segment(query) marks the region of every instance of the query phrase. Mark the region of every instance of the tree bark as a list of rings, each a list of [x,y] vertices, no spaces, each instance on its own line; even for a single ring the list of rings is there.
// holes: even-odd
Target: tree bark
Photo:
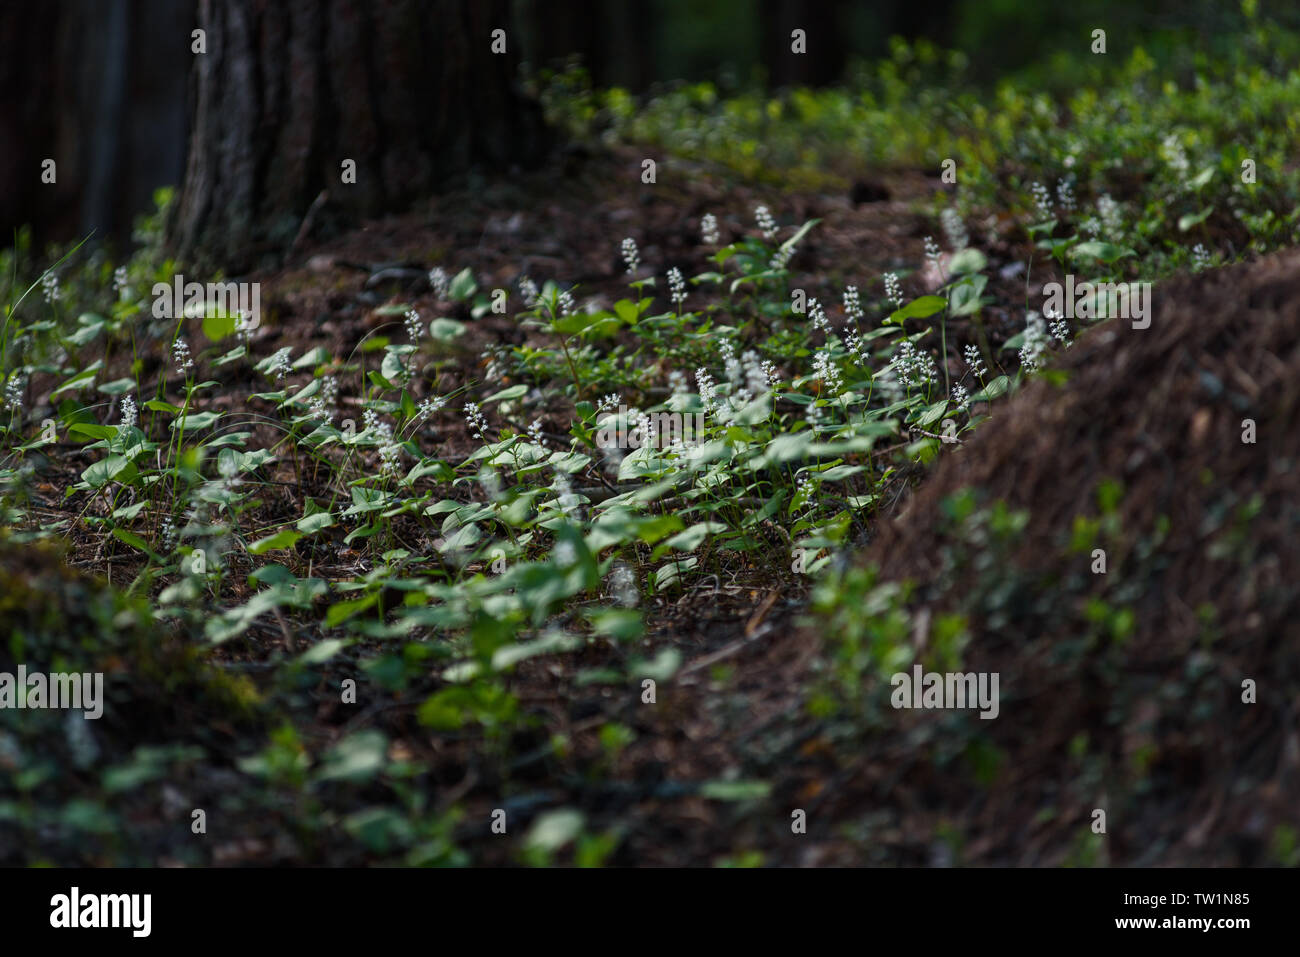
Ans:
[[[518,37],[511,27],[508,0],[199,0],[199,27],[206,31],[207,52],[195,55],[190,146],[184,182],[168,230],[169,245],[180,261],[197,269],[221,268],[232,275],[279,262],[299,232],[306,211],[324,189],[331,217],[351,221],[401,209],[478,166],[499,170],[540,161],[547,143],[539,109],[517,91]],[[506,30],[506,54],[492,53],[492,32]],[[342,181],[344,161],[355,161],[355,184]]]

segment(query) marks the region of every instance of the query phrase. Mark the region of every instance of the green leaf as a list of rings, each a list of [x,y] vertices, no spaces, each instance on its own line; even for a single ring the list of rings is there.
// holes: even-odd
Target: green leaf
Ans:
[[[351,617],[373,606],[379,599],[379,593],[375,592],[361,598],[337,603],[330,606],[326,616],[326,627],[334,627]]]
[[[68,433],[85,435],[91,438],[101,440],[113,438],[117,435],[117,428],[112,426],[105,426],[88,423],[74,423],[68,427]]]
[[[111,455],[93,464],[81,473],[81,478],[93,488],[100,489],[112,481],[118,481],[124,484],[131,484],[138,476],[138,471],[131,461],[120,455]]]
[[[576,809],[565,808],[543,812],[537,817],[524,837],[524,847],[529,850],[549,854],[557,852],[580,837],[583,831],[585,820],[584,815]]]
[[[1179,231],[1185,232],[1203,222],[1211,215],[1214,210],[1212,205],[1195,214],[1186,214],[1180,217],[1178,224]]]
[[[327,661],[348,645],[348,641],[341,639],[325,639],[315,644],[298,658],[299,663],[310,665],[318,665]]]
[[[726,531],[728,526],[717,522],[700,522],[671,537],[656,549],[655,555],[662,554],[670,549],[687,553],[693,552],[705,539],[710,534]]]
[[[794,248],[820,220],[815,218],[804,223],[796,233],[781,244],[780,249],[785,250]]]
[[[248,549],[249,553],[255,555],[260,555],[273,550],[281,550],[290,548],[303,536],[301,533],[285,529],[273,535],[261,539],[251,544]]]
[[[949,273],[953,275],[963,275],[981,272],[987,265],[987,259],[981,251],[972,247],[966,247],[953,255],[948,265]]]
[[[507,388],[488,397],[483,400],[483,404],[495,402],[509,401],[523,396],[527,394],[528,388],[526,384],[518,384]]]
[[[228,315],[222,310],[205,311],[201,324],[204,335],[212,342],[216,343],[235,333],[236,319],[234,315]]]
[[[179,419],[173,421],[170,427],[174,430],[183,429],[188,432],[209,428],[222,417],[222,413],[208,411],[199,413],[190,413]]]
[[[1134,250],[1116,244],[1098,241],[1088,241],[1079,244],[1072,249],[1069,254],[1071,258],[1090,258],[1097,259],[1109,265],[1121,258],[1137,255]]]
[[[916,425],[921,428],[925,428],[940,420],[947,408],[948,400],[944,399],[933,404],[929,407],[920,415],[916,421]]]
[[[634,661],[629,666],[629,676],[639,681],[649,678],[659,682],[665,682],[671,679],[680,667],[682,662],[682,655],[679,649],[672,647],[660,649],[654,659]]]
[[[440,317],[432,320],[429,327],[429,333],[433,339],[444,342],[450,342],[454,340],[465,332],[465,324],[452,318]]]
[[[631,609],[605,608],[592,613],[588,617],[594,631],[620,641],[630,641],[641,637],[644,631],[644,626],[640,612]]]
[[[329,511],[323,511],[304,516],[298,521],[297,528],[305,535],[310,535],[335,524],[335,517]]]
[[[887,321],[901,324],[905,320],[909,318],[926,318],[943,310],[948,304],[946,297],[934,295],[926,295],[914,300],[903,307],[891,313]]]
[[[467,266],[453,278],[449,286],[449,297],[454,301],[463,301],[468,299],[479,289],[471,271]]]
[[[119,527],[112,530],[112,535],[128,545],[153,557],[154,553],[145,540],[131,532]]]
[[[840,481],[853,475],[866,471],[866,466],[841,464],[824,471],[817,473],[818,479],[823,482],[829,482]]]
[[[292,368],[297,369],[303,369],[321,365],[330,362],[332,357],[328,351],[322,347],[318,346],[310,350],[293,362]]]
[[[94,380],[101,362],[97,360],[95,364],[65,382],[49,394],[51,398],[65,391],[77,390],[89,386]]]
[[[405,367],[399,355],[389,350],[382,359],[380,374],[392,384],[401,381],[405,372]]]
[[[122,378],[109,382],[103,383],[97,386],[97,391],[109,395],[121,395],[127,393],[135,388],[135,381],[129,378]]]
[[[719,781],[705,782],[700,789],[700,795],[706,798],[724,801],[737,801],[760,800],[765,799],[771,791],[771,784],[761,781]]]
[[[964,279],[951,289],[952,316],[957,317],[971,315],[979,311],[982,306],[982,294],[988,282],[988,277],[981,274],[968,277]]]
[[[1000,375],[991,381],[982,389],[970,397],[970,402],[987,401],[998,397],[1006,393],[1010,385],[1010,379],[1005,375]]]
[[[364,781],[373,777],[384,768],[388,741],[382,732],[372,729],[360,731],[345,738],[327,753],[316,776],[317,781],[341,780]]]

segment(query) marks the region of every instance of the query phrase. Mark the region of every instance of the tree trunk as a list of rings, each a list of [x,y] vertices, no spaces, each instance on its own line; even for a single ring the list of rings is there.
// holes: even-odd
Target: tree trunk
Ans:
[[[546,145],[540,110],[514,87],[519,41],[511,25],[507,0],[199,0],[199,28],[206,30],[206,53],[195,55],[191,136],[184,183],[168,231],[170,245],[180,261],[200,269],[221,268],[233,274],[280,261],[300,231],[305,214],[323,190],[331,216],[351,221],[400,209],[477,166],[499,169],[538,162]],[[506,30],[506,53],[492,53],[492,32]],[[355,184],[343,181],[343,163],[355,162]]]
[[[0,89],[22,92],[0,101],[0,245],[10,245],[17,227],[29,224],[37,251],[48,242],[78,240],[94,234],[93,243],[110,238],[124,247],[130,239],[133,216],[152,210],[151,194],[158,186],[175,184],[184,168],[185,114],[184,89],[178,91],[176,79],[189,67],[188,42],[193,10],[172,0],[50,0],[37,4],[0,4],[0,35],[7,40],[8,54],[0,60]],[[57,177],[55,183],[42,182],[42,161],[55,160]]]

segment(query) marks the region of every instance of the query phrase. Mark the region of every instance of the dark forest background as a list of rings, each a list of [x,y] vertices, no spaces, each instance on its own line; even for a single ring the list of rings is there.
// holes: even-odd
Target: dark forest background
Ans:
[[[1046,69],[1063,34],[1104,24],[1111,36],[1143,37],[1156,60],[1193,67],[1193,57],[1230,41],[1242,16],[1240,5],[1212,0],[1144,0],[1140,4],[1087,0],[1067,4],[1024,0],[707,0],[508,0],[511,35],[522,71],[534,72],[579,58],[597,86],[622,86],[642,95],[676,82],[710,80],[722,88],[824,85],[851,79],[857,63],[888,53],[891,37],[924,38],[940,47],[963,51],[973,82],[989,84],[1008,75],[1042,70],[1044,84],[1058,71]],[[155,188],[179,183],[185,168],[192,58],[186,39],[197,22],[197,4],[175,0],[45,0],[39,3],[9,3],[0,8],[0,34],[6,39],[0,74],[5,89],[23,91],[0,102],[0,229],[8,241],[19,226],[31,226],[35,243],[78,239],[92,232],[122,242],[129,238],[133,217],[150,209]],[[52,189],[32,189],[43,158],[59,156],[59,184]],[[794,26],[809,31],[809,56],[785,56]],[[1289,4],[1268,11],[1275,20],[1300,19]]]

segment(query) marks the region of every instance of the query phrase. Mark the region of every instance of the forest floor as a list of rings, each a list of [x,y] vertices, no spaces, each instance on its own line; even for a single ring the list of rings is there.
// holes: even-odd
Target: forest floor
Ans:
[[[388,762],[420,766],[421,809],[455,815],[440,838],[483,865],[534,860],[492,831],[493,810],[504,809],[514,835],[558,808],[580,812],[584,836],[571,860],[618,864],[1268,863],[1293,861],[1300,818],[1299,688],[1296,461],[1300,461],[1300,259],[1293,255],[1162,285],[1152,335],[1128,335],[1109,323],[1083,332],[1048,377],[1017,394],[928,473],[920,466],[898,469],[864,533],[847,543],[866,555],[813,615],[812,580],[764,560],[721,560],[718,571],[644,598],[645,631],[630,648],[605,641],[517,663],[508,690],[527,717],[498,742],[467,732],[432,733],[416,717],[425,696],[409,690],[346,706],[333,689],[360,674],[356,646],[323,662],[289,695],[296,737],[316,753],[363,729],[383,732]],[[471,269],[481,289],[513,288],[521,274],[579,284],[578,297],[611,304],[626,293],[620,242],[631,234],[656,272],[699,263],[699,217],[713,212],[726,241],[750,228],[753,207],[764,203],[784,222],[821,221],[789,265],[826,302],[847,282],[926,261],[923,239],[934,230],[916,208],[940,183],[913,170],[874,171],[858,191],[796,193],[747,187],[717,170],[659,155],[658,183],[640,183],[640,154],[615,152],[437,197],[428,207],[301,248],[284,270],[260,277],[263,319],[249,350],[352,354],[370,333],[401,318],[378,311],[396,302],[439,315],[427,274],[432,264]],[[230,797],[250,784],[232,769],[249,750],[242,735],[276,734],[266,715],[249,716],[251,731],[183,703],[114,729],[108,752],[203,737],[209,758],[176,764],[130,798],[127,814],[148,840],[131,842],[127,858],[157,864],[361,863],[387,860],[413,840],[381,813],[347,823],[362,844],[332,838],[344,814],[325,784],[313,801]],[[1002,674],[1002,719],[988,724],[918,711],[886,722],[868,704],[847,723],[810,708],[825,684],[869,684],[844,636],[869,644],[880,619],[850,616],[897,599],[919,653],[931,622],[958,612],[970,625],[967,666]],[[208,665],[262,689],[273,669],[329,637],[318,621],[276,612],[212,651]],[[1026,276],[1027,238],[1012,229],[980,244],[989,261],[991,303],[980,331],[998,346],[1024,326],[1018,303],[1053,273]],[[472,316],[467,303],[446,314],[467,326],[436,380],[443,393],[484,380],[494,344],[526,345],[530,334],[509,315]],[[681,660],[651,708],[619,685],[592,679],[672,648]],[[136,552],[106,558],[102,539],[74,535],[66,564],[124,584],[144,565]],[[82,449],[46,462],[34,509],[50,518],[69,508],[55,495],[95,460]],[[269,478],[267,508],[295,517],[320,489],[285,460]],[[339,542],[313,556],[315,575],[344,579],[364,568],[358,553]],[[478,445],[461,417],[443,417],[436,433],[442,458],[469,456]],[[192,807],[212,807],[212,844],[199,859],[181,853]],[[236,408],[258,384],[231,370],[211,408]],[[538,411],[546,436],[566,437],[574,408],[552,404]],[[1085,573],[1095,539],[1110,548],[1110,586]],[[387,799],[364,787],[346,797],[353,811],[380,808]],[[912,294],[937,290],[943,277],[921,270],[907,279]],[[1240,680],[1259,676],[1260,705],[1240,706]],[[31,570],[11,551],[0,571],[11,582]],[[987,520],[974,533],[950,521],[955,509]],[[39,853],[6,843],[0,827],[0,860]],[[360,419],[360,396],[343,389],[339,407]],[[1255,419],[1259,444],[1241,442],[1241,418]],[[947,335],[970,339],[969,322],[953,322]],[[1098,807],[1109,811],[1109,831],[1092,828]],[[997,521],[1016,525],[1013,545],[1000,538]],[[791,828],[797,811],[807,814],[807,834]],[[302,814],[321,815],[323,826],[304,827]]]

